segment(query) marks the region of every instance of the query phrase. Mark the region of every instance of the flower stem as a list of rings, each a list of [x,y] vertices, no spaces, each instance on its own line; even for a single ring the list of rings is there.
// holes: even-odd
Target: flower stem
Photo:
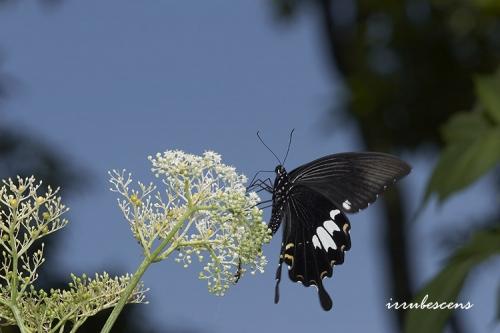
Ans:
[[[16,320],[16,323],[21,333],[27,333],[31,332],[24,326],[23,318],[22,318],[20,313],[19,310],[16,305],[12,305],[11,307],[11,311],[12,311],[14,316]]]
[[[151,263],[150,257],[146,257],[140,265],[135,273],[121,296],[120,300],[114,308],[107,320],[100,333],[109,333],[111,329],[127,302],[140,280],[142,276]]]
[[[21,333],[25,333],[29,332],[24,325],[24,321],[19,311],[18,306],[18,292],[19,272],[18,268],[19,256],[16,240],[16,232],[19,226],[18,225],[19,222],[17,214],[17,206],[14,206],[12,212],[12,217],[11,224],[9,230],[9,236],[11,251],[12,259],[11,286],[11,295],[10,308],[14,316],[17,325]],[[20,199],[19,195],[16,195],[16,200],[18,203]]]
[[[167,246],[182,227],[187,219],[198,209],[190,207],[182,217],[178,221],[174,227],[158,246],[150,256],[146,256],[132,277],[126,288],[123,292],[119,301],[108,318],[105,324],[101,330],[101,333],[109,333],[121,312],[147,269],[157,258]],[[163,254],[162,259],[165,258],[174,251],[178,244],[174,244]]]

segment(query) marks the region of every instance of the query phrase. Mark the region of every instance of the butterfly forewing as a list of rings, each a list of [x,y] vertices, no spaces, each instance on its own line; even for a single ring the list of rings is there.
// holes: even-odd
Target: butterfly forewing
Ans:
[[[379,194],[383,192],[387,187],[409,173],[411,169],[408,164],[396,157],[383,153],[364,152],[360,153],[344,153],[329,155],[306,164],[290,172],[289,177],[292,184],[306,186],[322,194],[337,205],[343,211],[349,213],[360,211],[375,201]]]

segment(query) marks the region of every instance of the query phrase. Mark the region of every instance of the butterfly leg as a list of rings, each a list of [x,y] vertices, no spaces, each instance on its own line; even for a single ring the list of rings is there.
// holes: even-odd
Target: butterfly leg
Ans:
[[[242,271],[241,259],[238,259],[238,267],[237,271],[234,276],[235,278],[234,284],[238,283],[240,279],[243,272]]]
[[[273,191],[273,189],[272,185],[268,184],[267,181],[271,182],[270,178],[268,178],[265,180],[258,179],[252,182],[247,188],[247,193],[248,191],[252,191],[256,188],[258,188],[257,192],[266,191],[270,193],[274,192]]]
[[[268,180],[270,180],[270,178],[265,179],[267,180],[257,179],[251,182],[247,189],[251,189],[255,187],[260,187],[260,188],[264,187],[267,188],[271,186],[265,182]]]
[[[267,200],[261,201],[254,206],[258,206],[257,207],[261,205],[266,204],[266,208],[270,207],[271,205],[272,207],[272,203],[273,199],[269,199]],[[259,208],[264,209],[263,207],[259,207]]]
[[[274,173],[274,170],[261,170],[259,171],[255,174],[250,182],[250,187],[255,181],[259,178],[257,178],[259,174],[264,173]]]
[[[271,179],[269,177],[267,178],[262,182],[268,186],[268,188],[273,188],[273,184]]]

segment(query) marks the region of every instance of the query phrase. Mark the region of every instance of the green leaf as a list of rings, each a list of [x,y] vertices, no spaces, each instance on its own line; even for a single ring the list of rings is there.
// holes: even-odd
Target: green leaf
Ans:
[[[461,141],[447,146],[443,151],[430,179],[426,192],[425,200],[433,193],[437,193],[439,201],[442,201],[454,193],[469,185],[495,166],[500,160],[500,127],[481,132],[475,140],[469,141]]]
[[[497,75],[489,75],[487,76],[480,76],[476,77],[475,82],[476,92],[482,105],[484,106],[486,111],[492,118],[496,124],[500,124],[500,77]]]
[[[492,256],[500,254],[500,228],[498,227],[493,229],[480,231],[475,234],[466,245],[456,251],[450,260],[441,272],[436,275],[431,281],[420,290],[412,302],[420,304],[426,295],[429,295],[426,304],[433,302],[444,303],[457,302],[458,297],[461,290],[467,277],[473,268]],[[405,325],[405,333],[414,333],[418,332],[435,333],[441,333],[443,330],[453,310],[431,309],[409,309],[407,311]],[[463,303],[465,305],[468,300]]]
[[[491,11],[493,15],[494,12],[500,11],[500,4],[498,0],[471,0],[471,2],[480,8],[485,9],[483,10]]]
[[[444,140],[447,144],[451,144],[463,141],[467,141],[469,142],[476,139],[482,133],[492,127],[485,118],[483,113],[477,112],[460,112],[451,117],[443,127],[441,132]]]

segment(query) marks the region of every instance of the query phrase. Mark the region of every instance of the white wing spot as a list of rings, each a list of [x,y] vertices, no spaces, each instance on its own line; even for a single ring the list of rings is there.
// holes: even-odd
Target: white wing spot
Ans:
[[[316,232],[326,252],[330,248],[334,249],[335,251],[337,248],[337,246],[334,241],[330,234],[322,227],[317,227]]]
[[[338,214],[340,214],[340,210],[336,209],[334,211],[333,209],[330,213],[330,216],[332,220],[336,220],[335,219]]]
[[[333,235],[333,232],[336,231],[340,231],[340,228],[332,220],[328,220],[323,223],[324,228],[331,234],[329,235]]]
[[[312,239],[313,244],[315,248],[317,248],[321,249],[321,244],[317,236],[315,234]]]
[[[344,209],[349,210],[351,209],[351,204],[349,200],[345,200],[342,205]]]

